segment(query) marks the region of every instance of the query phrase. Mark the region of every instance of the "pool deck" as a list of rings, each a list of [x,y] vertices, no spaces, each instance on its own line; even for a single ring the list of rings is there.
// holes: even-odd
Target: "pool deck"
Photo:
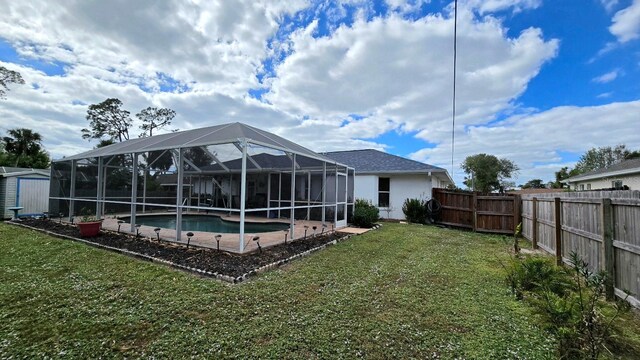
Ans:
[[[279,244],[284,243],[285,235],[285,231],[273,231],[275,232],[251,233],[245,233],[244,249],[240,252],[239,237],[239,233],[219,233],[221,235],[220,244],[220,250],[236,253],[249,253],[258,250],[256,242],[251,240],[256,236],[260,236],[259,242],[262,248],[265,248]],[[196,246],[217,249],[217,244],[215,238],[218,233],[192,231],[194,235],[190,240],[190,244]],[[322,230],[322,221],[296,220],[294,239],[304,238],[305,234],[305,230],[304,226],[308,226],[307,231],[307,236],[313,236],[313,226],[317,227],[316,234],[320,234]],[[159,236],[162,241],[182,244],[187,244],[187,231],[182,231],[182,237],[180,242],[176,241],[176,230],[162,228],[159,233]],[[129,217],[131,214],[121,214],[114,216],[109,216],[103,220],[102,227],[107,230],[118,231],[118,216]],[[255,217],[247,216],[245,221],[260,223],[272,223],[276,222],[289,224],[289,219],[272,219],[261,217]],[[155,227],[151,226],[141,225],[139,229],[140,236],[156,239]],[[241,218],[237,215],[230,215],[215,214],[211,213],[210,216],[218,216],[226,221],[239,222]],[[131,226],[129,223],[122,223],[120,227],[120,233],[136,234],[136,231],[130,232]],[[324,231],[326,233],[332,231],[332,224],[327,222],[327,226]],[[183,213],[183,215],[204,215],[204,214],[196,212]],[[138,214],[137,217],[148,216],[150,215]],[[291,234],[288,234],[287,240],[291,240]]]

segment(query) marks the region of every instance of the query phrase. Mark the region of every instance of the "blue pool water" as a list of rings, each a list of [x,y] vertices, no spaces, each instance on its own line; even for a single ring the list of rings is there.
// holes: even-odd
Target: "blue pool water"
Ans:
[[[232,222],[223,220],[219,217],[215,216],[195,215],[183,215],[182,220],[182,231],[196,231],[226,233],[239,233],[240,224],[237,222]],[[175,229],[176,225],[176,215],[151,215],[149,216],[140,216],[136,217],[136,223],[143,225],[171,229]],[[245,233],[254,233],[278,231],[290,228],[289,224],[279,223],[255,223],[245,222]],[[122,220],[129,222],[130,217],[123,217]]]

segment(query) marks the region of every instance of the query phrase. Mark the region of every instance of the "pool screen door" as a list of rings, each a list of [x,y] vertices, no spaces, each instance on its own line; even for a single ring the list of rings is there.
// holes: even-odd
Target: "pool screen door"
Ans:
[[[347,226],[347,216],[346,212],[347,206],[347,173],[337,173],[337,199],[336,203],[337,207],[336,218],[336,227],[338,228]]]

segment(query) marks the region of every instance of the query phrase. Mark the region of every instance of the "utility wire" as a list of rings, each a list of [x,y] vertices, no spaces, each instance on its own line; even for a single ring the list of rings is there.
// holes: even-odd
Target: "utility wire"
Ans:
[[[457,57],[457,0],[454,0],[454,27],[453,50],[453,88],[452,111],[452,137],[451,154],[451,176],[453,180],[454,174],[454,162],[455,140],[455,130],[456,108],[456,79]]]

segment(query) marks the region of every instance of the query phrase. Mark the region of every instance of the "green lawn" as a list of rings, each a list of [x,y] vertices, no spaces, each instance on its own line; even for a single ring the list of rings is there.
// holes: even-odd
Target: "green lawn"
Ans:
[[[497,259],[507,259],[509,243],[500,237],[415,225],[385,224],[380,230],[356,237],[239,285],[230,285],[180,272],[169,268],[0,223],[0,357],[123,357],[152,356],[162,358],[180,357],[295,358],[432,358],[553,358],[554,340],[536,325],[530,308],[512,298],[503,280],[503,271]]]

